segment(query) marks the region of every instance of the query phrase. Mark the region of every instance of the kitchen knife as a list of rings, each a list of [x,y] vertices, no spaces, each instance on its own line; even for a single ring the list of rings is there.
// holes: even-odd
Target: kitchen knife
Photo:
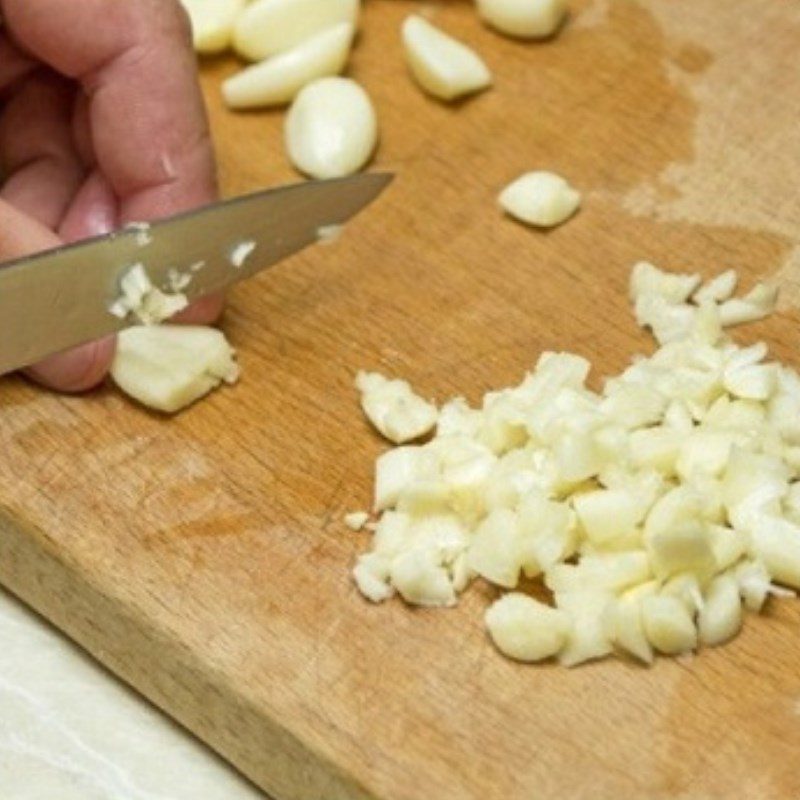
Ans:
[[[120,330],[137,321],[115,317],[108,311],[120,293],[120,280],[133,264],[142,263],[155,286],[168,287],[171,269],[192,277],[182,293],[191,301],[242,280],[319,240],[327,226],[343,224],[378,196],[393,176],[371,173],[339,179],[306,182],[263,191],[211,205],[146,225],[136,224],[116,232],[0,265],[0,374],[31,364],[46,356]]]

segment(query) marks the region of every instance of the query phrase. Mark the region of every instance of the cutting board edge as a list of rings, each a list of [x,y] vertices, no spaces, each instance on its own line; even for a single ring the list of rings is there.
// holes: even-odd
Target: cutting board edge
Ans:
[[[205,744],[275,800],[380,800],[377,796],[282,725],[258,711],[188,649],[161,633],[143,617],[139,619],[123,602],[50,552],[43,533],[5,508],[0,508],[0,584],[50,623],[124,683]],[[242,741],[251,741],[251,757],[241,757]],[[111,636],[106,631],[126,629],[126,636]],[[264,752],[272,753],[268,763],[264,763]],[[175,697],[182,695],[185,702],[175,703]],[[129,644],[124,650],[119,647],[121,640]]]

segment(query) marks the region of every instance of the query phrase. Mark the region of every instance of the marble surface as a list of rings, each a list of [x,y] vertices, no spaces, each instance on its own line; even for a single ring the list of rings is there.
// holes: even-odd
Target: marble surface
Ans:
[[[4,800],[222,800],[266,800],[266,796],[252,787],[206,748],[94,662],[68,640],[0,588],[0,797]]]

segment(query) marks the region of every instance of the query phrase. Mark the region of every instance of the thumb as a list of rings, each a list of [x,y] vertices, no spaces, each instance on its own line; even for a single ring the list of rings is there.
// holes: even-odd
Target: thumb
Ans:
[[[115,347],[115,337],[109,337],[102,340],[86,344],[57,355],[51,356],[41,362],[26,369],[26,374],[34,380],[56,390],[66,392],[81,392],[93,387],[103,380],[111,364]],[[62,240],[50,230],[0,199],[0,263],[56,247],[62,244]]]

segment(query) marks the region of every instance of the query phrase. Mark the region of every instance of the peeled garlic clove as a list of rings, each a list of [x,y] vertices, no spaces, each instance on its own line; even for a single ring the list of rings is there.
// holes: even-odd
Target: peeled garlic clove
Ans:
[[[346,65],[355,29],[352,23],[344,22],[318,33],[295,47],[258,64],[249,67],[225,81],[222,87],[223,96],[228,107],[236,109],[268,106],[290,102],[305,85],[319,78],[339,74]]]
[[[525,38],[544,38],[552,35],[560,26],[567,13],[567,6],[565,0],[476,0],[477,10],[482,19],[498,31],[514,37]]]
[[[513,217],[528,224],[541,227],[553,227],[565,221],[576,212],[579,207],[581,199],[580,193],[570,186],[567,181],[558,175],[545,171],[533,171],[523,175],[507,186],[500,194],[499,201],[502,208]]]
[[[411,15],[405,21],[402,28],[402,38],[409,67],[418,84],[428,93],[443,100],[450,100],[476,92],[489,86],[492,80],[490,71],[480,57],[466,45],[446,34],[418,15]]]
[[[325,29],[343,22],[356,26],[359,14],[359,0],[255,0],[237,18],[233,33],[233,46],[240,55],[253,61],[260,61],[281,52],[291,49]]]
[[[699,614],[698,625],[700,641],[706,645],[713,646],[725,643],[734,637],[741,630],[743,616],[738,584],[733,575],[723,574],[714,579],[709,586],[704,598],[704,604]]]
[[[229,47],[232,38],[235,21],[246,4],[246,0],[180,0],[189,15],[191,21],[193,44],[195,50],[202,54],[214,54],[222,52]]]
[[[378,137],[377,117],[372,103],[365,90],[352,80],[338,77],[328,77],[316,80],[304,87],[296,97],[286,118],[284,134],[287,151],[292,162],[300,171],[319,179],[342,177],[355,173],[365,165],[374,151]]]
[[[213,328],[193,326],[162,325],[131,327],[119,333],[116,353],[111,369],[111,376],[120,389],[146,406],[167,413],[174,413],[189,405],[215,388],[222,382],[233,383],[237,380],[239,371],[234,359],[234,352],[221,332]]]
[[[569,616],[564,612],[545,605],[526,595],[518,593],[508,593],[498,600],[486,611],[485,620],[490,635],[494,643],[501,652],[511,658],[525,662],[535,662],[557,655],[567,641],[571,625]]]

